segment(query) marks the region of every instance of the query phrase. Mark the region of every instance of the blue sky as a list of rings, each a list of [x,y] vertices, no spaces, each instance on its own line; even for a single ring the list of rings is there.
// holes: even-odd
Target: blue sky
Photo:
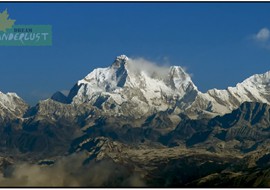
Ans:
[[[270,28],[270,3],[105,3],[0,3],[0,13],[7,8],[11,19],[15,19],[17,24],[29,24],[36,25],[48,24],[53,26],[53,47],[0,47],[0,91],[6,92],[10,91],[15,92],[32,105],[41,99],[49,97],[56,91],[70,89],[78,80],[82,78],[95,68],[109,66],[117,55],[125,54],[131,57],[141,57],[161,64],[168,59],[171,65],[178,65],[186,67],[188,72],[192,74],[195,85],[204,92],[212,88],[225,88],[233,85],[256,73],[263,73],[270,70],[270,37],[268,28]]]

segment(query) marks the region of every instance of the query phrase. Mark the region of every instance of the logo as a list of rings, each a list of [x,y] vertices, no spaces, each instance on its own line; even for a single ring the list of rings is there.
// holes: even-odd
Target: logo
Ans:
[[[51,25],[15,25],[13,24],[17,21],[9,18],[9,15],[7,9],[1,13],[0,14],[0,46],[51,46],[52,44],[52,29]]]

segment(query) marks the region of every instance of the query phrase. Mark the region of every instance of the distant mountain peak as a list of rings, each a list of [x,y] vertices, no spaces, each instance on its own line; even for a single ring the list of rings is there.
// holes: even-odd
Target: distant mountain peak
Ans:
[[[62,92],[58,91],[52,95],[51,98],[53,100],[63,103],[68,103],[68,99]]]
[[[28,105],[24,102],[22,98],[19,97],[16,93],[12,93],[10,92],[6,93],[0,92],[0,122],[2,118],[9,117],[21,117],[28,108]]]

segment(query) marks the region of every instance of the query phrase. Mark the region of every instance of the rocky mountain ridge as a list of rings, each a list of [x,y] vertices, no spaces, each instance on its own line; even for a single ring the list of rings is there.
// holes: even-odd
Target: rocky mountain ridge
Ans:
[[[270,95],[270,71],[263,74],[257,74],[250,77],[242,82],[237,84],[236,87],[229,87],[225,90],[221,90],[213,89],[203,93],[199,91],[192,81],[190,76],[179,66],[164,67],[160,66],[152,66],[148,69],[141,68],[136,59],[131,59],[124,55],[117,57],[110,67],[95,69],[84,78],[76,83],[67,96],[57,91],[51,98],[51,100],[76,107],[84,105],[95,107],[100,110],[105,114],[113,116],[130,116],[138,118],[156,113],[160,111],[166,111],[173,115],[184,113],[193,119],[206,117],[210,118],[228,113],[237,108],[244,102],[257,102],[270,104],[269,93]],[[1,108],[11,116],[16,117],[22,117],[29,106],[19,97],[14,93],[8,93],[6,94],[0,93],[0,99]],[[52,101],[47,100],[40,101],[38,105],[45,105]],[[2,110],[1,116],[3,119],[4,113]],[[145,61],[146,66],[150,63]]]
[[[63,103],[68,102],[72,104],[89,104],[99,108],[106,114],[115,115],[127,115],[139,117],[152,114],[159,111],[168,111],[175,114],[184,113],[188,115],[192,118],[201,118],[206,117],[211,118],[218,115],[222,115],[230,112],[238,107],[244,102],[257,102],[270,104],[269,99],[270,88],[269,85],[270,76],[269,72],[254,75],[233,87],[229,87],[225,90],[212,89],[204,93],[200,92],[193,82],[190,76],[179,66],[164,67],[160,66],[152,66],[150,70],[148,69],[139,68],[141,63],[124,55],[117,57],[110,67],[96,69],[89,74],[84,79],[78,81],[72,89],[66,99],[61,94]],[[52,99],[59,100],[53,96]],[[146,62],[146,68],[148,63]]]

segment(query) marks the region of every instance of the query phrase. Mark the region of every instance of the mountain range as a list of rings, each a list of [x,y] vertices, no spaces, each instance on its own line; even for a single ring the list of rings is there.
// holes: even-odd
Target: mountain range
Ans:
[[[129,186],[174,187],[269,187],[268,181],[270,158],[269,154],[270,120],[270,71],[263,74],[256,74],[233,87],[229,87],[224,90],[212,89],[204,93],[200,92],[193,82],[190,75],[180,66],[160,66],[154,65],[142,59],[132,59],[122,55],[117,57],[109,67],[95,69],[82,79],[75,83],[67,96],[60,92],[53,94],[51,98],[41,101],[36,105],[31,107],[14,93],[0,93],[0,168],[3,176],[0,180],[0,184],[10,185],[9,180],[18,181],[14,186]],[[61,163],[65,163],[85,172],[69,176],[72,180],[76,179],[76,183],[49,183],[54,180],[44,180],[39,183],[35,183],[30,180],[22,184],[18,179],[20,164],[24,162],[38,168],[42,175],[50,175],[48,171],[55,172],[52,168],[57,168],[62,171]],[[112,169],[106,178],[100,178],[107,169]],[[33,171],[25,174],[29,179],[33,178]],[[96,176],[90,172],[96,168]],[[77,164],[78,157],[80,162]]]

